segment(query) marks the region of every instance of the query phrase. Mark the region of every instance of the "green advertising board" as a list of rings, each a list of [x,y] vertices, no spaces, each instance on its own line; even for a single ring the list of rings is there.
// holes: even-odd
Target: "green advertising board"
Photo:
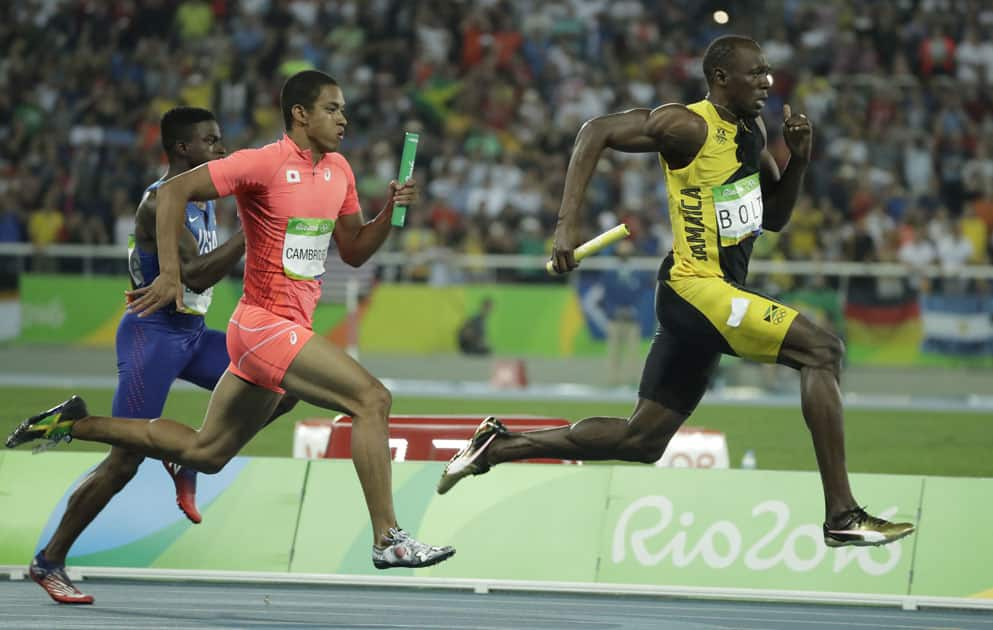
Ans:
[[[201,475],[198,480],[198,500],[205,522],[194,527],[176,508],[173,484],[159,462],[147,459],[127,487],[105,508],[72,549],[68,558],[70,565],[260,571],[287,571],[299,514],[301,492],[308,465],[306,461],[282,458],[236,458],[219,475]],[[36,456],[19,451],[0,454],[0,564],[26,564],[39,546],[48,540],[63,512],[69,494],[104,457],[98,453],[51,452]]]
[[[920,530],[917,535],[913,593],[941,596],[993,598],[993,533],[993,480],[938,477],[927,477],[923,482]]]
[[[829,549],[822,543],[823,500],[817,473],[778,473],[746,470],[652,469],[633,467],[615,467],[605,515],[605,535],[601,540],[599,581],[623,583],[898,594],[907,594],[912,563],[912,539],[881,547]],[[874,507],[874,511],[889,519],[914,521],[921,490],[921,477],[854,475],[852,480],[857,496]]]
[[[604,353],[603,343],[594,341],[587,330],[575,292],[568,286],[510,285],[460,285],[445,287],[429,287],[406,284],[381,284],[374,290],[360,326],[360,346],[365,353],[440,354],[458,352],[456,340],[459,326],[476,313],[483,298],[492,298],[494,306],[486,324],[488,341],[498,354],[525,356],[560,356],[595,355]]]
[[[535,357],[593,357],[606,355],[606,342],[592,332],[595,327],[602,333],[604,309],[590,307],[596,292],[571,285],[511,284],[463,284],[438,287],[419,284],[377,283],[357,313],[360,349],[364,352],[421,356],[458,353],[457,336],[460,325],[478,312],[481,301],[490,297],[494,305],[485,325],[488,342],[498,356]],[[118,323],[125,309],[124,291],[129,285],[126,277],[26,274],[20,278],[22,329],[18,341],[112,347]],[[844,335],[848,349],[847,358],[854,365],[928,366],[935,365],[988,366],[989,357],[956,357],[923,352],[923,328],[919,318],[897,326],[867,326],[842,314],[838,294],[832,290],[806,290],[789,293],[782,298],[816,321]],[[224,330],[241,294],[242,284],[229,278],[214,286],[213,303],[205,321],[210,327]],[[314,313],[314,330],[341,345],[346,345],[345,306],[321,303]],[[649,341],[642,339],[643,352]],[[654,322],[651,311],[645,317]]]
[[[170,569],[195,568],[253,571],[289,571],[292,546],[298,520],[301,494],[308,467],[307,461],[284,458],[250,458],[235,480],[205,507],[203,523],[193,527],[183,521],[184,534],[160,554],[151,566]]]
[[[18,341],[30,343],[51,343],[100,347],[113,347],[118,324],[125,311],[125,290],[130,287],[126,277],[24,274],[21,280],[22,329]],[[205,319],[207,326],[224,331],[241,295],[242,285],[240,281],[227,279],[214,286],[212,306]],[[339,305],[320,304],[314,314],[314,330],[321,334],[331,335],[344,318],[345,308]]]
[[[0,455],[0,564],[26,564],[30,559],[39,536],[50,516],[51,511],[72,483],[101,460],[101,455],[92,453],[83,453],[55,458],[44,458],[27,453],[1,450]]]
[[[399,524],[429,543],[454,545],[459,551],[459,560],[416,571],[408,569],[391,572],[438,577],[594,581],[598,527],[602,506],[594,502],[577,501],[576,491],[600,497],[605,493],[608,476],[594,467],[546,466],[535,476],[532,466],[508,466],[501,469],[501,475],[476,478],[472,490],[440,497],[434,491],[443,463],[406,463],[394,466],[394,494]],[[318,573],[378,574],[369,561],[372,533],[358,481],[352,468],[333,461],[314,461],[311,467],[292,564],[293,572]],[[568,509],[563,509],[562,500],[568,501]]]
[[[993,528],[992,479],[929,478],[916,476],[852,475],[855,495],[885,519],[919,521],[916,534],[884,547],[828,549],[822,542],[823,503],[818,475],[804,472],[674,469],[629,465],[601,466],[518,464],[500,466],[488,475],[468,480],[443,497],[434,492],[443,463],[406,462],[393,465],[393,487],[399,524],[426,542],[455,545],[459,553],[450,561],[429,568],[392,572],[420,576],[767,590],[981,598],[993,599],[993,546],[987,534]],[[132,483],[82,537],[68,560],[74,565],[375,575],[370,559],[372,534],[359,482],[350,461],[236,458],[220,474],[200,477],[199,498],[204,515],[203,525],[190,526],[175,508],[171,483],[157,462],[146,462]],[[0,455],[0,564],[24,565],[53,530],[71,489],[100,458],[95,454],[52,453],[38,457],[10,451]]]
[[[457,353],[457,331],[466,318],[474,314],[485,297],[491,297],[497,305],[487,324],[490,343],[503,354],[546,356],[596,355],[604,352],[603,343],[593,340],[586,328],[576,295],[568,286],[464,285],[441,288],[407,284],[380,284],[372,293],[361,315],[359,343],[363,351],[408,354]],[[21,302],[23,323],[19,342],[113,347],[118,321],[125,311],[124,291],[129,285],[126,277],[25,274],[22,278]],[[213,302],[205,322],[212,328],[224,330],[241,294],[241,282],[228,279],[214,286]],[[334,339],[345,319],[345,306],[336,304],[319,304],[314,314],[314,331]]]

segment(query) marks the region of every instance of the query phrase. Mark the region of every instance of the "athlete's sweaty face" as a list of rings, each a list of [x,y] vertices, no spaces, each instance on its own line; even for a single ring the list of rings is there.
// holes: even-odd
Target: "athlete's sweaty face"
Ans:
[[[307,134],[314,150],[326,153],[336,151],[339,147],[342,140],[347,122],[344,111],[345,103],[342,91],[338,85],[327,84],[321,90],[313,106],[308,112]]]
[[[226,152],[218,123],[214,120],[198,122],[193,126],[190,141],[184,143],[187,155],[191,163],[191,167],[195,167],[206,162],[225,156]]]
[[[773,82],[770,67],[760,49],[752,46],[741,45],[736,48],[733,58],[726,69],[726,82],[724,89],[731,110],[740,117],[753,118],[759,115],[768,97],[768,91]]]

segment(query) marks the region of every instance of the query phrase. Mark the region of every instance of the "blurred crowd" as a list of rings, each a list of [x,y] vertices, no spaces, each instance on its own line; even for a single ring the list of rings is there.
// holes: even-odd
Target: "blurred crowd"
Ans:
[[[700,57],[712,37],[731,32],[751,35],[763,46],[776,80],[765,113],[772,154],[783,164],[788,154],[781,138],[782,105],[807,114],[815,125],[815,154],[790,228],[758,239],[756,257],[806,260],[901,261],[911,265],[939,263],[950,269],[990,260],[993,225],[993,4],[979,0],[895,0],[884,2],[782,0],[719,2],[704,0],[339,0],[25,0],[0,4],[0,37],[5,53],[0,63],[0,242],[31,241],[40,249],[54,242],[124,244],[133,224],[133,211],[145,187],[165,172],[157,125],[162,113],[178,103],[210,108],[218,115],[228,150],[272,142],[283,133],[277,94],[287,75],[312,66],[333,75],[343,87],[349,124],[342,150],[352,164],[367,217],[378,211],[397,168],[404,130],[421,132],[417,176],[424,198],[388,246],[426,261],[404,270],[413,279],[429,279],[432,260],[454,253],[540,254],[548,251],[572,143],[582,121],[610,111],[700,100],[705,94]],[[655,157],[606,152],[589,187],[585,226],[590,234],[625,220],[632,229],[638,255],[662,255],[671,244],[664,179]],[[234,212],[221,212],[224,230],[236,229]],[[716,9],[728,10],[730,21],[722,26],[712,18]]]

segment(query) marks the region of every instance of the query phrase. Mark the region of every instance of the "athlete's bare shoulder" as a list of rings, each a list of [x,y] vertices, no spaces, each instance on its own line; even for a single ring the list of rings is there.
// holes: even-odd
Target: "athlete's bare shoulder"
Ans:
[[[678,169],[687,166],[696,156],[706,142],[708,127],[706,120],[683,104],[669,103],[655,108],[649,115],[646,125],[646,132],[657,139],[661,148],[660,152],[671,169]]]
[[[650,112],[650,117],[665,116],[672,120],[676,121],[684,119],[689,120],[695,120],[705,125],[707,124],[704,118],[692,110],[687,105],[680,103],[673,102],[657,106]]]

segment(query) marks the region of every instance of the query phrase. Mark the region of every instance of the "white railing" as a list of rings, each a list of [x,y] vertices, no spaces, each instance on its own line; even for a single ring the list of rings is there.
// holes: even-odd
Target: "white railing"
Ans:
[[[936,277],[951,275],[964,278],[993,279],[993,265],[980,265],[966,266],[950,271],[934,266],[911,270],[905,265],[897,263],[875,263],[751,260],[748,271],[752,274],[788,274],[810,276],[860,277],[865,276],[888,277],[905,277],[912,274]],[[525,270],[542,269],[548,258],[543,256],[517,255],[477,255],[451,254],[443,258],[445,263],[455,268],[476,268]],[[382,266],[404,266],[430,263],[439,260],[437,254],[410,255],[394,252],[377,254],[372,260]],[[582,262],[581,269],[598,270],[613,269],[617,264],[617,258],[605,256],[588,258]],[[661,257],[634,257],[630,262],[635,269],[654,271],[658,269]]]
[[[974,265],[947,270],[936,265],[912,270],[902,263],[877,263],[752,260],[749,266],[750,274],[786,274],[806,276],[859,277],[906,277],[910,275],[935,277],[950,276],[975,279],[993,279],[993,265]],[[409,266],[441,263],[455,269],[488,269],[541,270],[548,258],[544,256],[522,255],[472,255],[434,250],[412,255],[400,252],[379,252],[369,262],[382,267],[404,268]],[[94,261],[126,261],[126,249],[117,245],[54,244],[40,251],[29,243],[0,243],[0,260],[11,259],[23,269],[27,269],[26,261],[40,255],[50,258],[80,260],[83,273],[92,273]],[[618,259],[608,256],[586,258],[581,269],[600,270],[615,268]],[[635,257],[630,260],[635,269],[654,271],[659,267],[660,257]]]

